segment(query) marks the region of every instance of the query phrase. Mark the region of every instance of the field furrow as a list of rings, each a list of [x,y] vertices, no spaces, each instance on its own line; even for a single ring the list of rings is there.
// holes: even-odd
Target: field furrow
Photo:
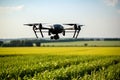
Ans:
[[[74,80],[120,80],[120,63],[119,63],[115,65],[110,65],[107,69],[103,67],[102,68],[102,69],[98,71],[94,71],[90,74],[85,74],[84,77],[80,78],[82,79],[76,78],[71,79]]]
[[[105,68],[109,67],[110,65],[114,65],[119,63],[120,61],[119,59],[113,58],[110,58],[106,59],[102,59],[94,61],[86,62],[81,64],[75,65],[71,65],[70,67],[57,69],[58,70],[50,71],[46,70],[45,72],[41,73],[38,74],[33,77],[32,79],[39,80],[70,80],[74,78],[82,78],[87,72],[87,74],[91,74],[92,71],[96,71],[100,70],[104,67]]]
[[[41,73],[47,70],[50,71],[54,70],[55,69],[65,68],[70,66],[72,65],[76,65],[82,63],[80,64],[87,62],[96,60],[102,58],[98,56],[72,56],[73,57],[69,56],[46,56],[48,58],[43,57],[45,56],[38,55],[39,56],[15,56],[17,57],[13,56],[4,56],[8,61],[8,62],[5,60],[3,60],[3,57],[1,58],[2,62],[0,63],[1,65],[1,69],[3,70],[0,70],[0,78],[3,79],[13,79],[11,78],[18,79],[18,78],[23,79],[25,77],[33,77],[35,74],[40,73]],[[102,57],[103,59],[108,57]],[[11,62],[10,60],[11,58]],[[45,61],[42,61],[43,60]],[[4,63],[5,62],[7,63]]]
[[[6,47],[8,48],[0,48],[0,80],[83,80],[97,80],[95,79],[102,80],[100,79],[107,80],[119,80],[120,78],[120,68],[119,70],[120,64],[120,47],[18,47],[10,48]]]

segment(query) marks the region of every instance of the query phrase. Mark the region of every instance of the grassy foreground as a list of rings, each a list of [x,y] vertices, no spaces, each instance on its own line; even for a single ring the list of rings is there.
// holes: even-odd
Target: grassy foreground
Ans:
[[[120,80],[120,47],[17,47],[11,48],[13,47],[9,48],[0,48],[0,80]]]

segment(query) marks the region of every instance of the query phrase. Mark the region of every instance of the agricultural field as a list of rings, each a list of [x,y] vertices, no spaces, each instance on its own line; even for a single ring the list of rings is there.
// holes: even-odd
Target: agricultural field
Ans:
[[[74,42],[70,41],[72,42],[55,42],[45,43],[41,43],[41,46],[82,46],[85,47],[83,46],[96,47],[120,47],[120,41],[72,41]]]
[[[120,47],[6,47],[4,48],[0,48],[0,80],[120,80]]]

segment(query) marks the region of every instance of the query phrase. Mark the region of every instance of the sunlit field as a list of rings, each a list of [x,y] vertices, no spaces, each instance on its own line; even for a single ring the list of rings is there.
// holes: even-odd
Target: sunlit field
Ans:
[[[8,48],[4,47],[6,48],[0,48],[0,52],[1,56],[3,54],[42,54],[46,55],[44,54],[55,55],[120,55],[120,47],[6,47]]]
[[[89,46],[96,47],[94,46],[99,47],[101,46],[104,47],[102,46],[106,47],[104,46],[108,47],[112,47],[110,46],[116,47],[114,46],[119,47],[120,47],[120,41],[72,41],[74,42],[70,41],[72,42],[55,42],[45,43],[41,43],[41,46],[83,46],[81,47],[86,46],[91,47]]]
[[[120,72],[120,47],[7,47],[3,48],[0,48],[0,80],[120,80],[120,76],[119,78]]]

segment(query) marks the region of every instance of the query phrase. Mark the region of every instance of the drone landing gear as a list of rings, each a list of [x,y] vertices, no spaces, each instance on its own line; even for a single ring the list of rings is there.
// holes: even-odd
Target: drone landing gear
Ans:
[[[73,37],[73,38],[77,38],[81,29],[82,28],[80,27],[84,25],[80,25],[77,27],[76,25],[74,26],[75,30]],[[76,35],[76,36],[75,37],[75,35]]]
[[[53,36],[51,36],[51,39],[55,39],[55,40],[59,39],[59,35],[57,34]]]

